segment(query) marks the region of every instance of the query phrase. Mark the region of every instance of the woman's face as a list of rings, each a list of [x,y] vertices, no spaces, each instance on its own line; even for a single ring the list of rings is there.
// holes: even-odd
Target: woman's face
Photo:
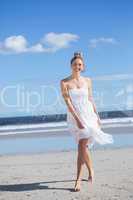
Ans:
[[[79,70],[79,72],[84,70],[84,66],[83,62],[80,58],[76,58],[72,63],[72,65],[71,66],[73,71],[78,72]]]

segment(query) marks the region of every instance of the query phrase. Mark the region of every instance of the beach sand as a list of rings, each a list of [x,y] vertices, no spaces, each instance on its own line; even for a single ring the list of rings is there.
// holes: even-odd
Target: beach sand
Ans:
[[[83,179],[81,185],[81,192],[75,192],[73,191],[76,175],[77,151],[52,152],[36,154],[10,155],[6,155],[0,156],[0,200],[63,200],[90,200],[88,199],[96,200],[128,200],[133,199],[133,148],[124,148],[120,149],[118,148],[116,149],[109,149],[91,150],[91,152],[95,174],[95,181],[92,186],[91,183],[87,182],[88,172],[86,166],[84,166]]]

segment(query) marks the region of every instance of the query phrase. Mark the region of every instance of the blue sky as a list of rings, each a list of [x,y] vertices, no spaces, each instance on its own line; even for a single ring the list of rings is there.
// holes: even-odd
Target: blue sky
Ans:
[[[1,29],[0,38],[0,55],[1,77],[1,91],[3,86],[25,82],[26,87],[37,88],[42,84],[50,84],[58,87],[59,80],[67,76],[71,73],[70,66],[70,60],[73,54],[73,52],[79,50],[83,52],[86,66],[87,66],[84,76],[96,77],[121,75],[126,74],[133,75],[133,61],[132,57],[133,47],[133,28],[132,24],[133,18],[133,4],[131,0],[124,1],[116,0],[109,1],[101,0],[66,1],[62,0],[49,1],[37,0],[39,1],[27,0],[20,1],[14,0],[1,0],[0,13],[0,25]],[[1,107],[6,115],[25,114],[25,111],[21,113],[16,109],[12,110],[6,109],[1,105]],[[8,92],[11,94],[6,97],[9,101],[14,101],[16,97],[13,97],[12,92]]]

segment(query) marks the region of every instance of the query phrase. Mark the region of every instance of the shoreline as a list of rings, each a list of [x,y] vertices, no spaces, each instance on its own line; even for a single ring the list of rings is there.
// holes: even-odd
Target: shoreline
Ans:
[[[58,136],[56,137],[71,135],[68,130],[66,121],[65,123],[64,121],[62,126],[60,123],[55,124],[57,125],[55,126],[51,127],[49,122],[47,125],[45,124],[38,125],[38,128],[33,126],[30,129],[30,126],[26,126],[26,128],[24,129],[22,128],[17,130],[15,127],[11,127],[11,129],[10,130],[8,125],[8,127],[0,127],[0,139],[17,138],[37,137],[35,136],[42,137],[49,137]],[[102,130],[105,132],[112,133],[110,134],[129,133],[133,133],[133,123],[131,122],[122,122],[108,123],[106,122],[101,125]]]
[[[12,153],[0,154],[0,157],[6,157],[6,156],[8,157],[17,156],[15,157],[20,156],[30,156],[34,155],[32,156],[43,155],[43,154],[46,155],[56,154],[60,153],[58,154],[62,153],[60,154],[65,153],[75,153],[78,151],[75,149],[70,149],[68,150],[50,150],[39,152],[26,152],[20,153],[22,152],[16,153]],[[99,148],[89,149],[91,153],[97,151],[108,151],[112,150],[111,151],[127,149],[133,149],[133,145],[129,145],[131,146],[127,146],[113,147],[114,148],[110,147],[103,147],[103,146]]]
[[[77,149],[77,145],[75,142],[73,137],[69,131],[64,129],[59,131],[56,130],[56,127],[53,127],[52,132],[50,129],[51,127],[49,123],[48,126],[49,129],[45,132],[42,131],[41,133],[36,130],[36,132],[32,132],[32,130],[30,134],[24,133],[26,132],[14,134],[14,132],[11,134],[4,135],[0,135],[0,156],[9,155],[23,155],[29,154],[31,155],[41,153],[39,154],[46,153],[63,152],[73,150]],[[92,151],[94,150],[101,149],[105,149],[110,148],[108,149],[131,147],[133,146],[133,123],[120,123],[108,125],[106,122],[106,125],[102,125],[101,128],[105,133],[111,134],[114,138],[114,143],[110,146],[106,144],[107,145],[100,145],[96,143],[95,143],[93,148]],[[59,123],[57,127],[61,126]]]

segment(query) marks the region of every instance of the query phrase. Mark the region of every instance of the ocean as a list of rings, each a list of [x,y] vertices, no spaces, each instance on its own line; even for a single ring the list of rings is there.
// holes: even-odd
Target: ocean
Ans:
[[[77,146],[73,138],[69,132],[67,128],[67,124],[65,120],[61,122],[53,122],[33,124],[6,125],[0,126],[0,155],[10,154],[14,154],[35,153],[41,153],[57,151],[63,151],[76,150]],[[129,146],[133,146],[133,118],[132,118],[127,117],[127,118],[101,119],[102,125],[102,127],[104,131],[113,135],[114,139],[114,143],[112,144],[103,145],[95,144],[94,145],[93,149],[102,148],[119,148]]]

